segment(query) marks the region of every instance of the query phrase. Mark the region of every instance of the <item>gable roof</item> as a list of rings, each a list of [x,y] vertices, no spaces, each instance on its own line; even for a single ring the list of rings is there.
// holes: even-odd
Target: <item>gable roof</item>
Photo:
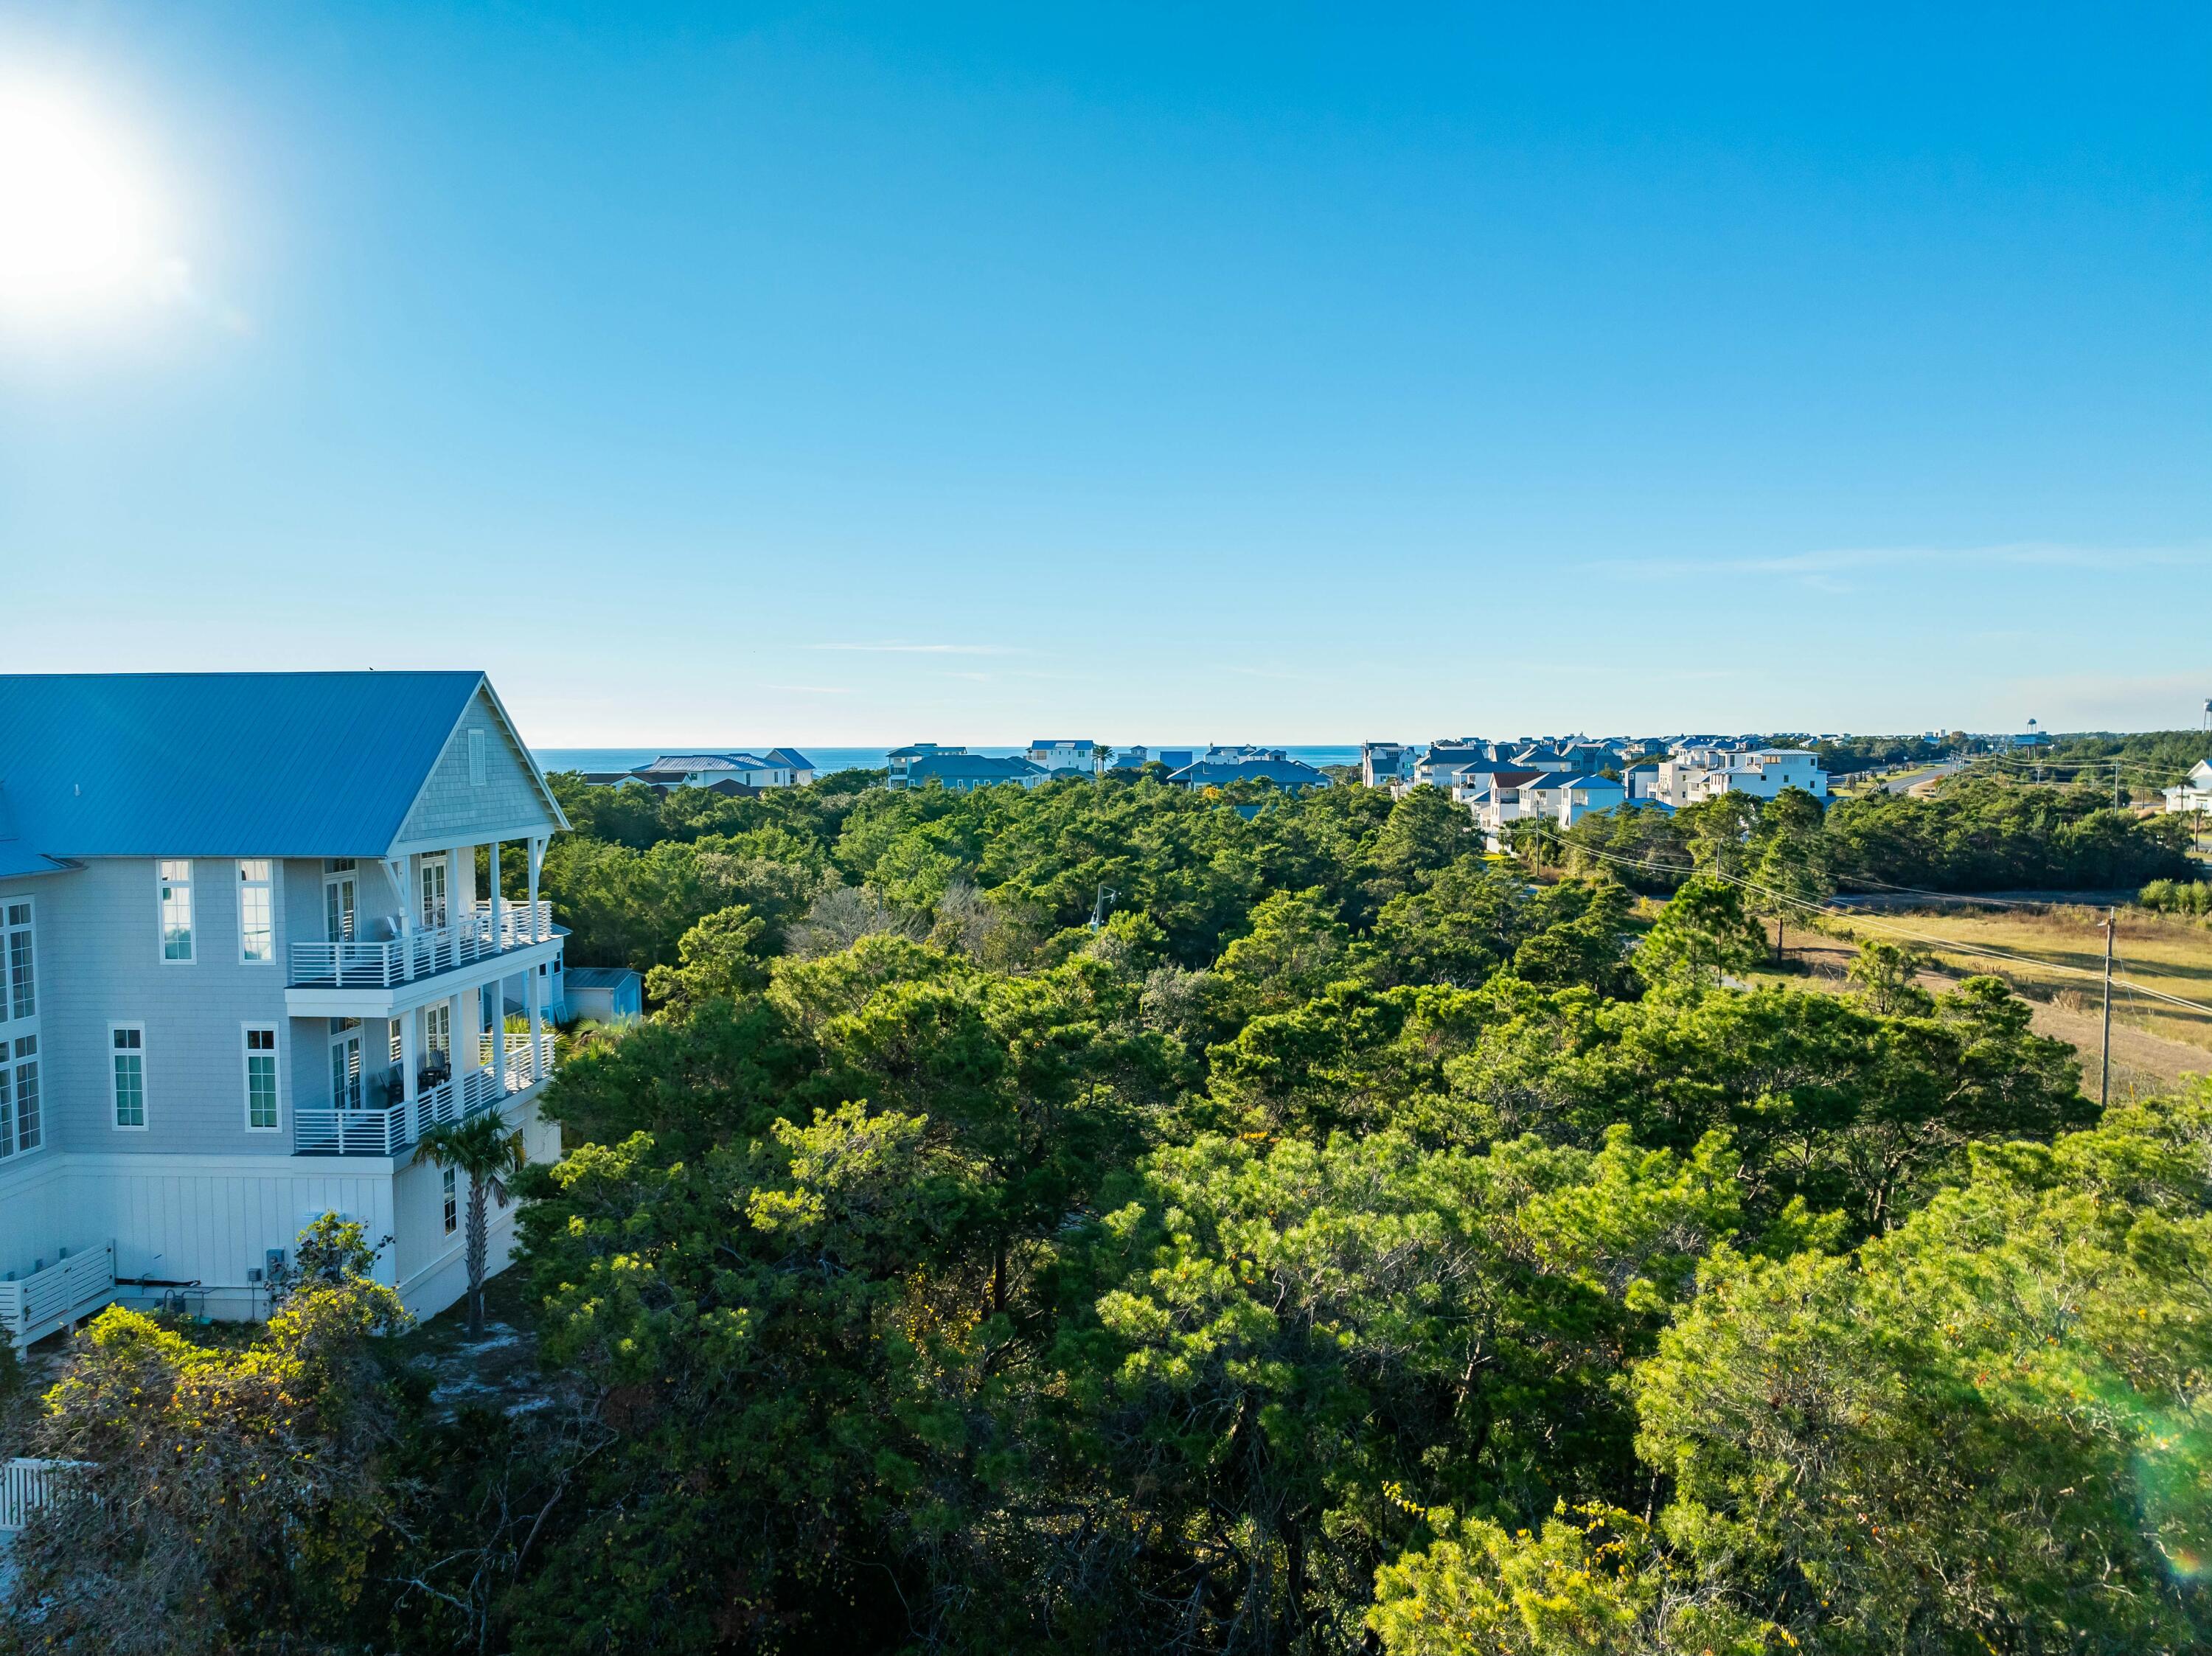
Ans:
[[[811,761],[796,749],[782,747],[771,749],[766,757],[771,763],[794,769],[811,770],[816,768]]]
[[[53,857],[145,856],[380,857],[389,849],[479,687],[507,722],[482,673],[472,671],[0,675],[0,769],[19,828],[20,848]],[[563,820],[548,791],[544,802],[556,822]]]

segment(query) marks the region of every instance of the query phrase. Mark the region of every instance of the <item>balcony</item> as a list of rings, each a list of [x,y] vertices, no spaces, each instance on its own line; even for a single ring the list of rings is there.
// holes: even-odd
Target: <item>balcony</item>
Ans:
[[[479,1044],[483,1067],[420,1089],[415,1101],[362,1108],[306,1107],[294,1110],[295,1155],[398,1156],[406,1153],[431,1126],[460,1121],[497,1107],[508,1097],[527,1090],[554,1073],[554,1037],[514,1033],[504,1035],[503,1062],[494,1065],[491,1037],[487,1034]]]
[[[489,902],[482,902],[453,925],[380,940],[359,939],[293,943],[290,951],[289,987],[389,989],[556,938],[550,901],[534,903],[502,904],[495,924]]]

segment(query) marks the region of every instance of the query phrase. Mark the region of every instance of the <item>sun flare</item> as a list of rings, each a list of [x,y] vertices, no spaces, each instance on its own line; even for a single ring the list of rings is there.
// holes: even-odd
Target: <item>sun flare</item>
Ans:
[[[163,246],[161,204],[149,173],[133,153],[126,136],[82,96],[65,86],[27,81],[0,82],[0,317],[25,320],[68,317],[137,300],[160,300],[181,278],[181,265]]]

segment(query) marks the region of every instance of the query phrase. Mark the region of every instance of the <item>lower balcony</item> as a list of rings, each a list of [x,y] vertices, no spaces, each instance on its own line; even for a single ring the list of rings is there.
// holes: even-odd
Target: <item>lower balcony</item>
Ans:
[[[506,1034],[501,1062],[492,1064],[490,1035],[483,1037],[481,1050],[486,1066],[420,1088],[414,1101],[398,1100],[382,1106],[295,1108],[294,1114],[295,1155],[398,1156],[407,1152],[431,1126],[457,1122],[493,1108],[550,1077],[554,1071],[554,1036]]]

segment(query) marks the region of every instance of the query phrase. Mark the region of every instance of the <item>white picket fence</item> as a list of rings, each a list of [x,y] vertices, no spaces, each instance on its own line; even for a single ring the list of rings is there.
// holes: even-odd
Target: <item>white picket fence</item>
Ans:
[[[20,1352],[41,1338],[89,1315],[115,1297],[112,1244],[80,1251],[25,1277],[0,1282],[0,1334]]]
[[[19,1458],[0,1464],[0,1533],[19,1531],[27,1526],[31,1513],[49,1498],[55,1472],[70,1464],[65,1461]]]

